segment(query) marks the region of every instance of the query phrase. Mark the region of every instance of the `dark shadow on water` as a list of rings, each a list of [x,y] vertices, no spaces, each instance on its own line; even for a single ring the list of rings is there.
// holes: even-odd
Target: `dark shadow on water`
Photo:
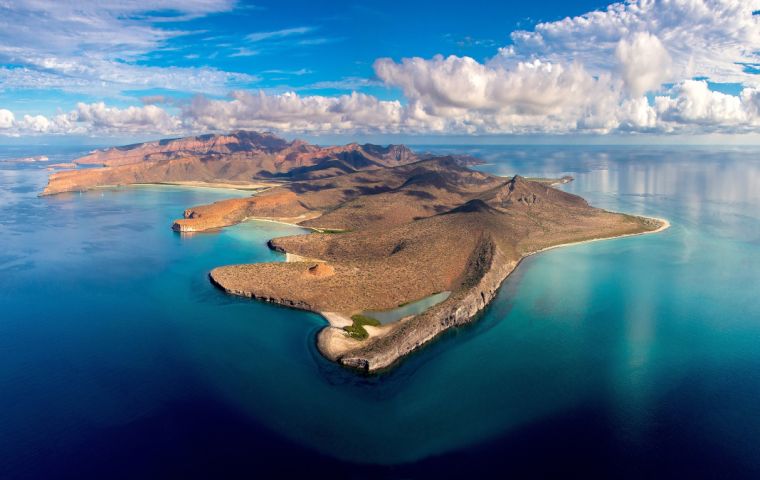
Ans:
[[[193,399],[186,402],[170,404],[151,415],[122,426],[103,428],[77,442],[60,445],[53,449],[22,458],[5,459],[0,472],[5,479],[71,479],[94,478],[122,479],[147,478],[292,478],[296,476],[338,479],[395,478],[757,478],[759,471],[738,464],[722,452],[687,435],[669,435],[663,431],[658,444],[639,449],[622,449],[610,429],[610,422],[600,406],[589,405],[551,417],[511,432],[501,438],[449,454],[428,458],[412,464],[385,466],[346,463],[321,455],[290,442],[216,402],[202,399]]]
[[[611,428],[612,422],[606,417],[602,405],[588,405],[565,412],[513,431],[503,437],[450,454],[428,458],[417,463],[388,468],[381,474],[387,478],[524,478],[598,478],[635,479],[648,478],[757,478],[759,470],[750,466],[742,466],[720,449],[700,441],[684,432],[661,432],[658,443],[638,448],[621,448],[621,443]]]

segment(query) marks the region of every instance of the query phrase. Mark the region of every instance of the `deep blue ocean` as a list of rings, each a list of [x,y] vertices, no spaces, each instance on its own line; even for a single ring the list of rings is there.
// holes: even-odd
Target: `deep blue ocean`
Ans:
[[[488,162],[481,169],[503,175],[550,176],[573,175],[575,181],[562,187],[605,209],[668,218],[673,226],[663,233],[566,247],[531,257],[504,283],[497,298],[475,324],[450,332],[382,376],[362,376],[324,361],[315,348],[315,334],[327,323],[319,316],[224,295],[206,277],[212,267],[232,263],[283,260],[264,244],[271,237],[300,233],[299,228],[255,221],[216,232],[183,237],[169,228],[187,207],[247,193],[233,190],[138,186],[37,198],[47,179],[46,164],[74,159],[88,148],[36,146],[0,149],[0,478],[265,478],[290,476],[344,478],[560,477],[565,478],[760,478],[760,147],[421,147],[428,150],[476,154]],[[51,160],[38,164],[11,163],[7,159],[44,154]]]

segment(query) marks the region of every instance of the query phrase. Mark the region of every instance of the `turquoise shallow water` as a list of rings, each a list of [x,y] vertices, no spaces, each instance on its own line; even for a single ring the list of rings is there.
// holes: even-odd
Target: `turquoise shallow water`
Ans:
[[[496,173],[535,176],[573,175],[577,180],[562,187],[603,208],[668,218],[674,226],[661,234],[586,244],[546,252],[523,262],[476,325],[451,332],[383,376],[361,377],[324,361],[314,347],[315,334],[326,323],[318,316],[227,296],[209,285],[206,272],[219,264],[282,260],[264,244],[270,237],[300,233],[299,228],[254,221],[215,233],[182,237],[168,228],[186,207],[246,193],[224,190],[141,187],[37,198],[48,172],[35,166],[0,163],[0,405],[0,478],[195,476],[244,476],[263,471],[331,471],[337,476],[441,477],[494,472],[537,475],[564,472],[621,477],[682,475],[752,477],[760,472],[756,448],[760,443],[760,166],[757,149],[590,147],[435,147],[440,151],[474,152],[490,162],[480,168]],[[47,153],[54,163],[78,155],[73,149],[18,149],[0,151],[2,158]]]

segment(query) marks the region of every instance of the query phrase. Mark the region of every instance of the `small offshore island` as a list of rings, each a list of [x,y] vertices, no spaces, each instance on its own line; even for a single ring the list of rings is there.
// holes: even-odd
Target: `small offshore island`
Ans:
[[[195,186],[228,186],[257,190],[253,195],[190,208],[171,227],[178,232],[198,232],[222,228],[250,219],[286,222],[312,229],[313,233],[270,239],[269,247],[286,254],[287,262],[221,266],[210,271],[210,281],[227,292],[322,314],[330,324],[317,335],[318,348],[323,355],[339,364],[371,372],[385,369],[451,327],[469,323],[493,299],[500,285],[524,257],[558,246],[587,241],[658,232],[669,226],[664,220],[610,212],[590,206],[584,199],[552,187],[572,179],[535,179],[499,177],[467,168],[478,162],[477,158],[418,154],[403,146],[349,145],[325,148],[298,141],[289,142],[269,134],[240,131],[227,135],[208,135],[161,141],[97,151],[73,163],[103,166],[53,173],[43,195],[117,185],[145,183],[170,183]],[[443,300],[418,314],[410,315],[383,325],[364,313],[398,308],[443,292],[450,292]]]

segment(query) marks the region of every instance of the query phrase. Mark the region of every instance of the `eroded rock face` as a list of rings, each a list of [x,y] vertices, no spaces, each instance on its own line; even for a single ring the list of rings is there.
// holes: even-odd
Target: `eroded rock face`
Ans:
[[[483,238],[473,252],[468,275],[473,285],[466,286],[454,296],[403,324],[398,326],[398,332],[391,336],[380,338],[362,348],[347,353],[335,359],[344,365],[368,371],[375,371],[388,368],[400,359],[432,340],[447,329],[472,322],[476,317],[494,298],[501,284],[514,269],[518,262],[505,257],[491,238]]]
[[[260,293],[247,289],[240,289],[231,287],[230,277],[234,277],[236,273],[233,268],[225,267],[225,269],[214,268],[209,274],[209,278],[212,283],[226,292],[233,295],[243,296],[261,301],[267,302],[302,310],[311,311],[319,311],[315,306],[307,302],[290,298],[280,295],[268,295]]]

